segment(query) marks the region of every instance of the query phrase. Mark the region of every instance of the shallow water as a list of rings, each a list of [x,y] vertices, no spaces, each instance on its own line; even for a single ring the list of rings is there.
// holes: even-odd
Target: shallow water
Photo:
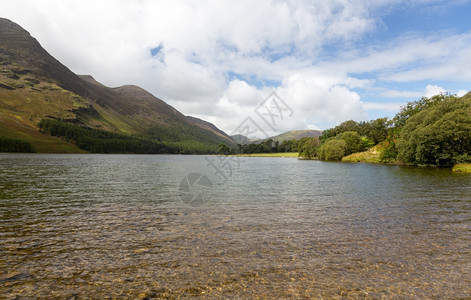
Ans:
[[[471,297],[471,176],[453,173],[449,170],[358,164],[327,163],[315,161],[300,161],[290,158],[240,158],[222,161],[216,156],[126,155],[74,155],[0,154],[0,298],[29,297],[64,297],[182,298],[200,296],[210,298],[285,297],[342,298],[458,298]],[[199,187],[191,181],[204,178]]]

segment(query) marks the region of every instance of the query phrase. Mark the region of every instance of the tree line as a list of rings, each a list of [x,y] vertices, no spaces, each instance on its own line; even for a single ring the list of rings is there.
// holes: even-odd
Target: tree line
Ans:
[[[216,153],[215,147],[202,142],[192,140],[182,141],[162,141],[159,139],[154,139],[144,136],[132,136],[115,133],[103,130],[89,128],[53,119],[42,119],[38,125],[41,132],[54,136],[60,137],[75,144],[79,148],[92,153],[125,153],[148,154],[185,154]]]
[[[447,167],[459,163],[471,163],[471,95],[460,97],[448,94],[441,94],[428,98],[424,97],[416,101],[405,104],[393,119],[381,118],[367,122],[346,121],[335,127],[324,131],[320,141],[312,140],[305,142],[302,146],[298,146],[301,157],[337,161],[350,154],[366,150],[380,143],[385,147],[380,156],[382,162],[396,162],[405,164]]]
[[[18,139],[13,139],[5,137],[0,137],[0,152],[13,152],[28,153],[32,153],[36,152],[32,144],[26,141]]]
[[[298,152],[300,147],[302,147],[306,141],[313,139],[319,140],[316,138],[304,137],[298,140],[295,139],[287,140],[281,142],[270,139],[265,140],[259,143],[243,144],[237,144],[236,147],[230,147],[224,144],[220,143],[218,146],[218,153],[227,155],[232,154],[245,154],[268,153],[293,152]]]

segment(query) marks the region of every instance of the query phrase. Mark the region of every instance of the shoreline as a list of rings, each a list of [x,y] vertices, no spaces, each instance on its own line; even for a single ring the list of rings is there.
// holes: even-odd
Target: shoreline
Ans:
[[[261,153],[241,154],[237,154],[233,156],[244,157],[277,157],[294,158],[298,158],[298,152],[279,152],[277,153]]]

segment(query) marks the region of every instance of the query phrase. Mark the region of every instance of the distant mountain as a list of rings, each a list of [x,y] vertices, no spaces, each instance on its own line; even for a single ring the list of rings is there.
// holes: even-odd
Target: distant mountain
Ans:
[[[322,132],[317,130],[292,130],[294,131],[289,131],[276,136],[271,137],[264,139],[249,139],[248,137],[238,134],[230,137],[238,144],[250,144],[254,143],[256,144],[261,143],[267,140],[271,139],[274,141],[282,142],[288,140],[298,140],[304,137],[318,137],[322,135]]]
[[[37,132],[39,120],[46,118],[60,120],[85,127],[103,130],[126,135],[131,135],[166,143],[171,143],[175,148],[195,147],[199,149],[216,149],[219,143],[233,144],[232,140],[224,133],[208,122],[183,115],[171,106],[139,87],[130,85],[113,88],[106,87],[89,75],[78,76],[53,57],[24,29],[7,19],[0,18],[0,137],[21,139],[31,143],[40,152],[81,152],[74,144],[62,139]]]
[[[232,140],[236,142],[238,144],[248,144],[260,142],[263,140],[261,139],[251,139],[243,135],[237,134],[231,136]]]
[[[270,139],[272,139],[275,141],[282,142],[288,140],[298,140],[304,137],[318,137],[322,135],[322,132],[318,130],[292,130],[294,131],[289,131],[276,136],[271,137]]]

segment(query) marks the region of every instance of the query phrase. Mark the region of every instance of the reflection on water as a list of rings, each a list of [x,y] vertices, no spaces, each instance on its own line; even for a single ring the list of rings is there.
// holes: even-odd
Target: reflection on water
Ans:
[[[361,164],[342,164],[279,158],[241,158],[241,165],[224,184],[213,179],[214,191],[210,202],[202,207],[190,208],[179,200],[179,184],[186,174],[194,172],[214,175],[203,156],[73,155],[1,154],[0,162],[0,295],[7,298],[22,297],[80,297],[169,298],[202,296],[207,298],[288,297],[337,297],[461,298],[471,296],[471,175],[453,174],[450,170],[410,168]]]

